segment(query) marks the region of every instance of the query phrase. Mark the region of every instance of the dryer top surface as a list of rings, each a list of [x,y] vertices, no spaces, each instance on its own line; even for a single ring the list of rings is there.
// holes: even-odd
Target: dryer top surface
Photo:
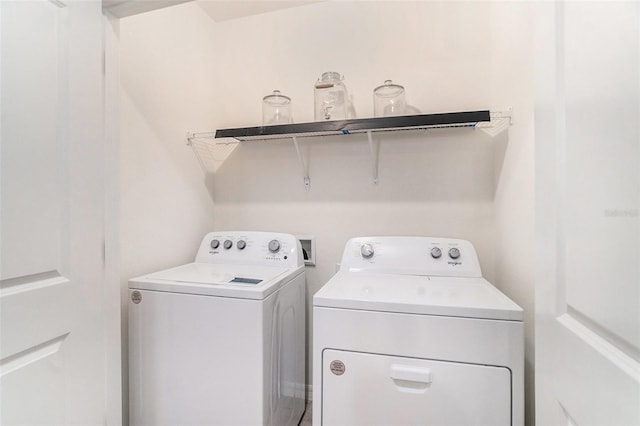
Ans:
[[[522,321],[524,311],[520,307],[483,278],[449,277],[361,272],[347,272],[343,271],[336,274],[314,296],[314,306],[348,309],[413,314],[432,315],[499,320]]]

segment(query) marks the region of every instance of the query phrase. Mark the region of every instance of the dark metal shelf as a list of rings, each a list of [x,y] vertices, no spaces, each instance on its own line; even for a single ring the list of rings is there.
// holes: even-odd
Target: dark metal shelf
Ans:
[[[381,132],[423,130],[443,128],[480,128],[492,137],[506,129],[511,123],[511,109],[505,112],[491,112],[487,110],[460,112],[355,119],[267,126],[220,129],[214,132],[187,133],[187,142],[193,149],[205,172],[214,172],[240,142],[282,139],[291,139],[295,148],[300,165],[302,169],[305,187],[309,190],[310,182],[307,164],[300,150],[298,138],[318,136],[344,135],[362,133],[367,135],[374,184],[378,183],[378,150],[372,134]]]
[[[415,130],[435,128],[462,127],[474,127],[481,122],[487,122],[491,120],[489,110],[476,111],[385,117],[301,123],[281,125],[220,129],[215,132],[215,138],[233,138],[240,141],[276,139],[294,137],[326,136],[331,135],[404,130]]]

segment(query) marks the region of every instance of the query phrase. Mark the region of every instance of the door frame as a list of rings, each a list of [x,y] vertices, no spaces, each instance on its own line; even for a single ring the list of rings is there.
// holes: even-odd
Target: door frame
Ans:
[[[104,77],[103,81],[104,121],[105,186],[104,203],[104,234],[105,238],[104,251],[105,264],[104,289],[105,322],[106,358],[106,425],[128,425],[128,418],[125,414],[123,397],[127,395],[128,383],[124,374],[123,361],[126,357],[122,339],[127,334],[122,332],[122,301],[126,299],[120,286],[119,213],[119,73],[118,50],[118,30],[119,20],[103,10],[103,47]]]

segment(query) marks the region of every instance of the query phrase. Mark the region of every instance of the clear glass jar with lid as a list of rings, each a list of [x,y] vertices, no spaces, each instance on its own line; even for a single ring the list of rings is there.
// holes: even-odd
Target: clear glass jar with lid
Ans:
[[[343,78],[338,72],[324,72],[314,86],[314,117],[316,121],[343,120],[347,118],[347,107],[348,100],[347,91],[343,82]]]
[[[291,98],[284,95],[278,90],[274,90],[272,94],[268,95],[263,98],[262,110],[263,116],[263,125],[268,125],[289,124],[293,122],[291,110]]]
[[[391,116],[396,116],[405,115],[407,107],[405,96],[405,90],[403,86],[394,83],[390,80],[386,80],[383,85],[379,86],[374,89],[374,117]]]

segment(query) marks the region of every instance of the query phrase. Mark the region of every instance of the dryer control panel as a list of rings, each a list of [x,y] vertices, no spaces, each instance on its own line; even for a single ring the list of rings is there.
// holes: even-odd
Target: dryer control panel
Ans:
[[[295,268],[303,265],[304,261],[300,244],[296,237],[290,234],[250,231],[225,231],[221,232],[212,232],[207,234],[202,241],[196,257],[195,262],[252,265],[267,265],[291,268]]]
[[[413,275],[460,277],[481,277],[482,275],[478,259],[474,247],[469,241],[458,239],[423,237],[398,237],[386,236],[384,237],[360,237],[350,239],[346,244],[341,263],[340,271],[364,271]]]

